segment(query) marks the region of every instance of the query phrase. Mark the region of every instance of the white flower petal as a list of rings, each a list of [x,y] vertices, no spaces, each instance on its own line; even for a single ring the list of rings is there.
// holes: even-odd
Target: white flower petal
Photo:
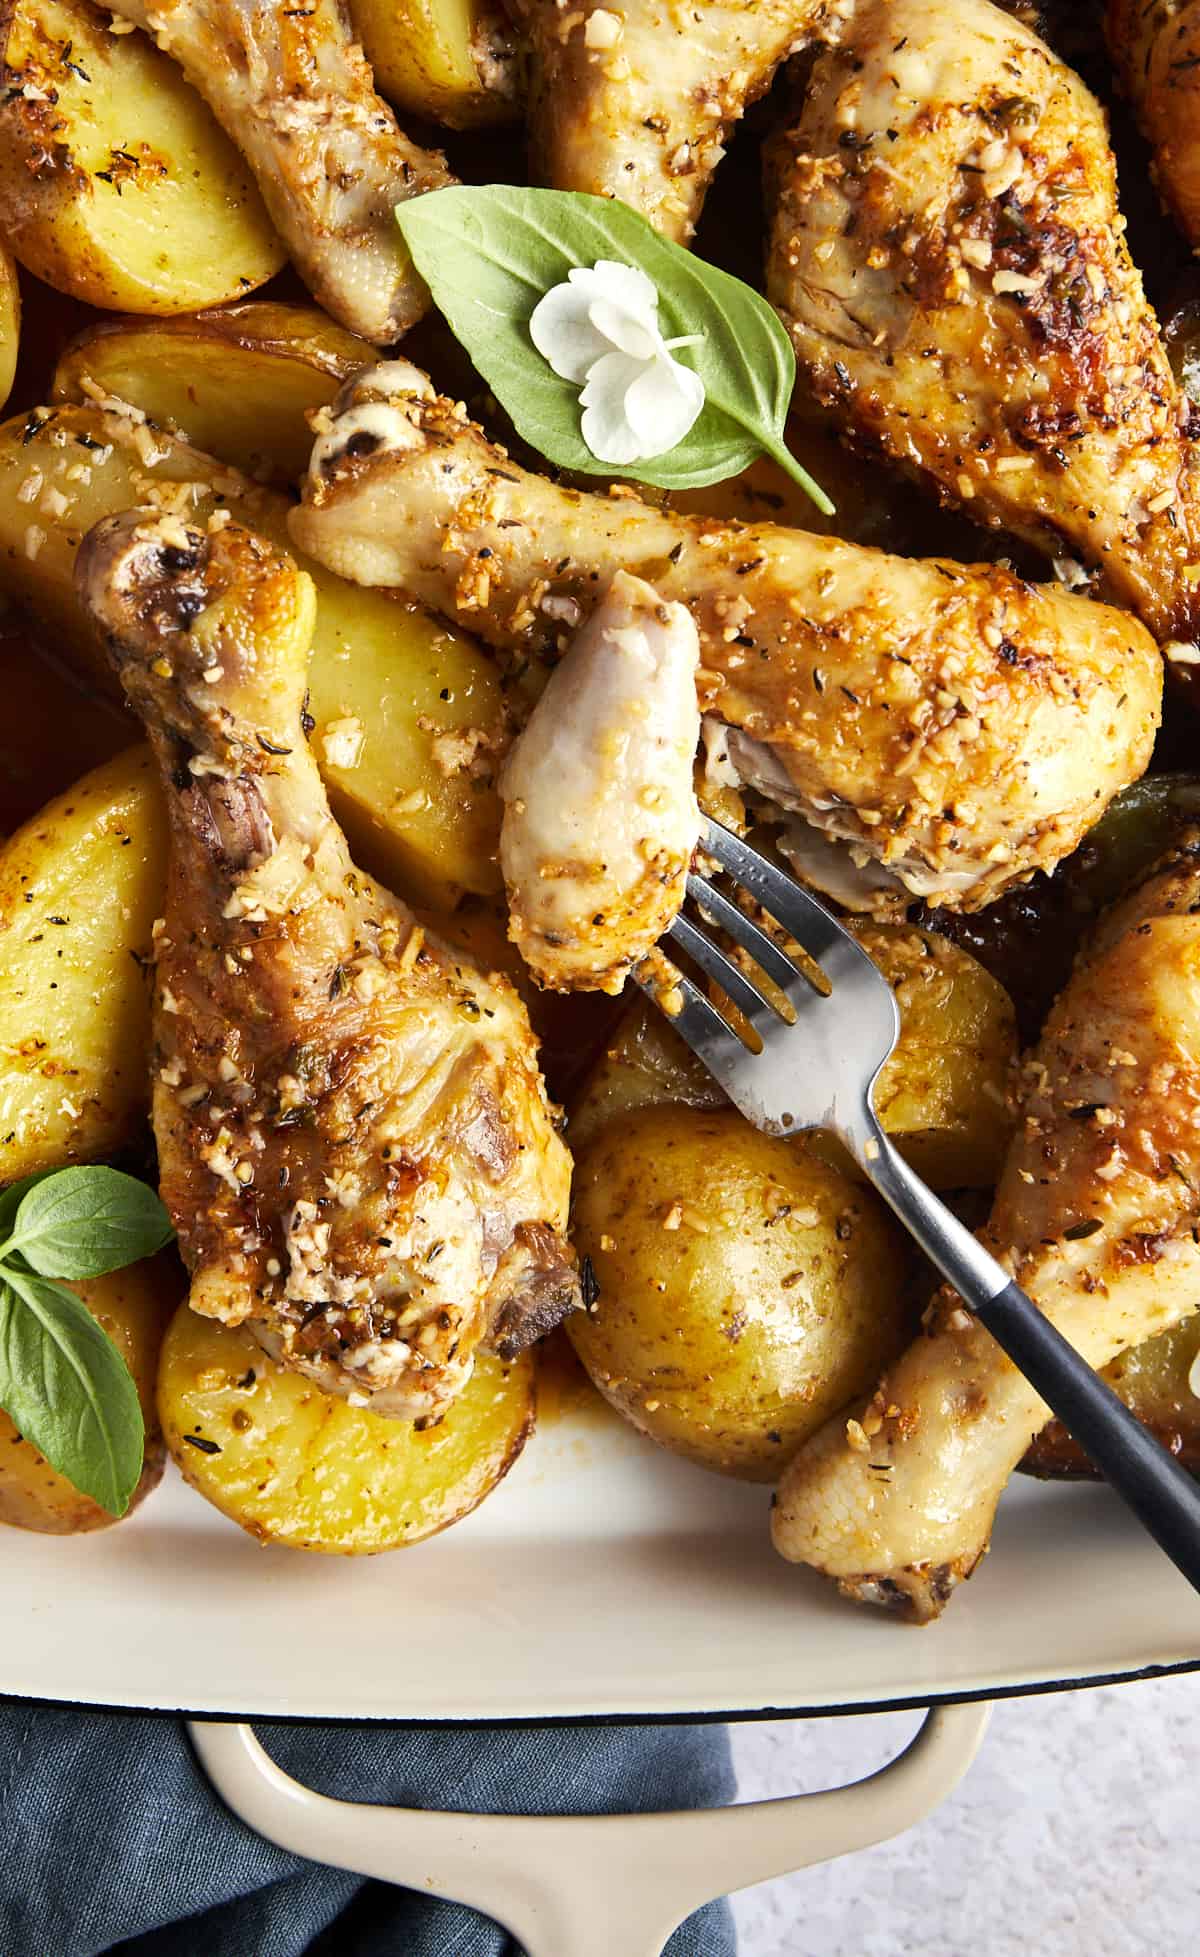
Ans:
[[[632,313],[621,304],[602,297],[593,300],[589,309],[589,321],[617,350],[643,361],[655,358],[663,349],[663,341],[654,318]]]
[[[580,268],[568,275],[573,281],[583,277],[594,281],[593,297],[601,297],[622,308],[631,315],[644,318],[653,330],[657,330],[658,293],[652,280],[639,268],[614,261],[599,260],[592,269]]]
[[[626,394],[644,371],[644,363],[618,351],[606,355],[593,366],[579,400],[582,408],[581,431],[585,445],[598,460],[619,466],[639,461],[643,452],[639,438],[630,427],[624,409]]]
[[[612,348],[610,340],[592,325],[589,314],[593,296],[586,285],[563,282],[545,294],[530,317],[529,330],[534,346],[558,376],[579,385],[583,383],[592,365]]]
[[[645,367],[628,388],[624,400],[624,413],[629,426],[641,445],[641,460],[666,453],[684,439],[703,409],[705,398],[704,382],[697,373],[664,354]]]

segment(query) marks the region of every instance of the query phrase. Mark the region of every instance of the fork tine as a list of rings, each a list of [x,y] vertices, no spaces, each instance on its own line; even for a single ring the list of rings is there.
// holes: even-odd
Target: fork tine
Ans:
[[[760,1033],[773,1021],[781,1021],[782,1017],[724,952],[681,912],[672,922],[668,934],[691,959],[719,985],[730,1001]]]
[[[676,982],[685,1002],[679,1013],[663,1013],[666,1020],[707,1067],[720,1084],[732,1092],[738,1063],[755,1057],[700,989],[682,972]],[[635,969],[634,979],[661,1012],[661,987]]]
[[[850,933],[814,898],[789,876],[720,824],[709,818],[703,848],[783,926],[818,964],[829,957],[844,965],[848,951],[854,953],[854,963],[871,963]]]
[[[693,872],[688,879],[688,893],[704,913],[748,953],[766,976],[786,993],[799,984],[811,990],[811,982],[804,973],[754,921],[713,884]]]

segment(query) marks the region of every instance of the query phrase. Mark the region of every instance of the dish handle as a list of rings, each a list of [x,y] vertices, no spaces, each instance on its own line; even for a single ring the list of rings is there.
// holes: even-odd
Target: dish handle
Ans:
[[[310,1859],[470,1905],[503,1924],[533,1957],[658,1957],[676,1925],[703,1904],[732,1891],[859,1850],[902,1832],[924,1817],[954,1789],[978,1752],[990,1714],[988,1703],[931,1707],[909,1747],[879,1771],[848,1787],[709,1810],[622,1816],[516,1816],[463,1814],[345,1802],[324,1797],[284,1773],[264,1751],[249,1724],[197,1721],[188,1726],[195,1752],[214,1787],[238,1816],[278,1846]]]

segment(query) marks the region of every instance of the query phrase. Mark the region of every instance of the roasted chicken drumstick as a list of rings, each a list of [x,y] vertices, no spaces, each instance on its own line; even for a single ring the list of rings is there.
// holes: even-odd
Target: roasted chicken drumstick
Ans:
[[[843,843],[881,882],[864,903],[917,893],[972,907],[1070,853],[1115,791],[1144,772],[1158,719],[1162,666],[1150,637],[1128,615],[1025,582],[999,568],[912,561],[790,529],[668,514],[626,494],[569,491],[519,467],[406,361],[371,369],[343,392],[337,412],[321,419],[302,505],[290,515],[296,543],[339,574],[367,585],[397,587],[457,620],[516,661],[554,660],[620,569],[646,579],[664,601],[686,603],[699,632],[701,708],[738,731],[738,767],[775,802]]]
[[[1190,834],[1176,853],[1107,917],[1054,1008],[1023,1076],[1022,1120],[1004,1171],[984,1241],[1064,1335],[1095,1368],[1196,1310],[1200,1292],[1200,832]],[[923,1621],[934,1616],[987,1549],[998,1498],[1049,1410],[991,1337],[945,1288],[930,1307],[923,1333],[850,1420],[838,1415],[802,1448],[785,1473],[773,1513],[774,1543],[786,1557],[826,1572],[848,1594]]]
[[[113,11],[143,27],[179,64],[252,168],[271,218],[314,297],[341,324],[379,346],[395,341],[424,313],[429,296],[407,257],[394,218],[395,204],[453,181],[442,156],[408,142],[375,87],[370,68],[352,35],[344,0],[308,0],[302,7],[284,8],[267,0],[114,0]]]
[[[284,555],[236,525],[203,531],[137,511],[97,525],[79,550],[77,580],[160,763],[171,837],[166,917],[158,933],[153,1112],[163,1194],[192,1277],[191,1306],[203,1315],[249,1325],[269,1353],[335,1391],[397,1418],[438,1418],[467,1380],[480,1343],[517,1348],[551,1327],[579,1299],[575,1264],[564,1238],[570,1160],[553,1124],[525,1011],[507,982],[486,977],[424,932],[404,906],[355,868],[332,816],[302,728],[314,597],[312,583]]]
[[[986,0],[931,7],[925,0],[858,0],[838,45],[819,56],[800,120],[772,146],[768,171],[774,210],[767,291],[790,329],[802,373],[855,439],[919,474],[980,522],[1027,537],[1050,556],[1103,569],[1110,589],[1140,614],[1161,642],[1190,648],[1200,636],[1200,465],[1192,433],[1196,412],[1177,386],[1124,238],[1105,116],[1086,86],[1024,25]]]

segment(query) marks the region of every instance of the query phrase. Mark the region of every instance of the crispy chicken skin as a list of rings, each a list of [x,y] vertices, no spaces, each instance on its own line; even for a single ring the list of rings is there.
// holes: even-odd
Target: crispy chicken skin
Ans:
[[[1192,245],[1200,245],[1200,5],[1197,0],[1108,0],[1105,23],[1108,41],[1119,80],[1131,100],[1143,130],[1154,151],[1154,175],[1161,193]]]
[[[770,147],[767,178],[773,211],[767,292],[789,326],[802,373],[863,448],[883,450],[983,523],[1025,536],[1049,554],[1103,568],[1113,594],[1137,611],[1161,642],[1194,643],[1200,627],[1200,463],[1189,435],[1195,413],[1177,386],[1124,238],[1104,113],[1084,85],[1025,26],[985,0],[930,7],[924,0],[860,0],[839,47],[820,55],[800,120]]]
[[[998,1257],[1095,1368],[1196,1310],[1200,1294],[1200,830],[1107,917],[1054,1008],[1021,1080],[1022,1115],[984,1236]],[[784,1556],[828,1573],[848,1595],[923,1621],[933,1617],[986,1551],[996,1507],[1010,1475],[1050,1412],[1025,1379],[947,1288],[932,1303],[923,1334],[881,1382],[872,1402],[828,1423],[788,1466],[773,1513],[773,1539]]]
[[[702,826],[692,775],[701,730],[695,683],[699,652],[696,627],[682,603],[664,604],[646,582],[619,571],[605,596],[582,626],[554,671],[506,763],[499,787],[504,803],[500,855],[509,901],[509,934],[541,984],[558,990],[588,989],[619,993],[630,971],[666,931],[685,899],[687,872]]]
[[[771,797],[847,843],[864,863],[884,864],[905,891],[974,907],[1071,851],[1119,788],[1140,776],[1148,761],[1161,703],[1161,662],[1149,637],[1128,615],[1023,582],[1004,569],[905,560],[795,530],[668,514],[623,491],[605,495],[568,490],[518,467],[408,362],[388,362],[347,385],[332,416],[321,417],[302,505],[290,514],[296,543],[339,574],[367,585],[401,588],[521,663],[554,658],[570,640],[566,622],[586,618],[618,569],[646,578],[663,600],[687,603],[700,634],[700,708],[743,733],[771,777]]]
[[[113,11],[144,28],[184,71],[252,168],[270,215],[311,293],[336,320],[378,346],[397,340],[425,312],[429,296],[407,257],[393,215],[395,204],[453,181],[441,155],[410,143],[376,90],[370,68],[352,35],[344,0],[307,0],[303,7],[284,9],[265,0],[114,0]]]
[[[815,24],[833,10],[827,0],[622,0],[615,7],[590,0],[510,0],[510,8],[525,31],[530,59],[532,158],[534,172],[551,187],[608,196],[634,207],[665,236],[685,244],[693,234],[710,180],[732,129],[750,104],[766,91],[778,66],[811,37]]]
[[[80,550],[76,578],[160,764],[170,826],[169,888],[157,945],[153,1114],[163,1194],[192,1277],[191,1304],[200,1314],[250,1326],[268,1352],[332,1390],[398,1418],[438,1418],[468,1379],[479,1343],[516,1348],[547,1329],[578,1302],[576,1266],[564,1239],[570,1160],[552,1122],[525,1011],[508,983],[487,977],[424,933],[404,906],[355,868],[332,816],[301,726],[315,592],[287,557],[236,525],[207,533],[136,511],[98,524]]]

